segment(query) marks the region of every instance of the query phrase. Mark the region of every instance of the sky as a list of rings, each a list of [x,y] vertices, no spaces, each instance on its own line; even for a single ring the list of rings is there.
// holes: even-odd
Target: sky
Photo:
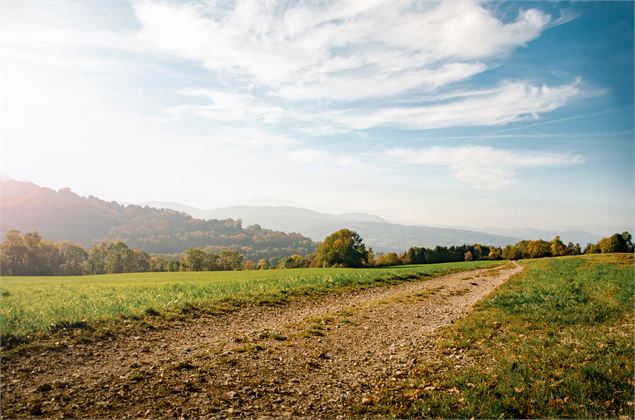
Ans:
[[[634,227],[634,101],[633,2],[486,2],[468,1],[240,2],[114,1],[72,2],[44,1],[0,2],[0,128],[2,172],[12,178],[120,202],[174,201],[205,209],[239,204],[290,205],[334,213],[367,212],[401,223],[440,226],[605,230]]]

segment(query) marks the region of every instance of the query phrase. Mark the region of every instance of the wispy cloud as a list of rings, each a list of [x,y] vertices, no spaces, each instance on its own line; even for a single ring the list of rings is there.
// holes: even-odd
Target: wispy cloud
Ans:
[[[458,126],[477,126],[500,125],[523,120],[536,120],[541,113],[549,112],[559,108],[582,93],[579,81],[555,87],[533,85],[525,81],[519,82],[506,82],[496,89],[482,91],[457,93],[452,101],[430,105],[386,108],[362,112],[355,110],[334,112],[328,115],[334,122],[355,129],[364,129],[379,126],[394,126],[415,129],[428,129]]]
[[[252,122],[271,123],[278,119],[282,113],[282,109],[277,106],[265,104],[259,101],[251,95],[225,91],[206,89],[184,89],[179,92],[183,95],[193,97],[202,97],[210,99],[213,103],[202,105],[182,105],[170,107],[165,110],[176,118],[180,118],[187,114],[191,114],[217,121],[224,122]]]
[[[227,82],[232,90],[188,89],[184,94],[210,97],[211,104],[181,104],[167,109],[174,118],[190,114],[221,122],[273,123],[286,121],[297,131],[311,134],[334,133],[384,126],[412,129],[430,129],[456,126],[501,125],[516,121],[536,119],[542,114],[559,108],[579,96],[582,89],[578,80],[557,86],[541,85],[522,80],[501,82],[498,86],[452,89],[453,85],[466,81],[500,63],[505,56],[535,39],[545,30],[575,18],[570,12],[557,19],[538,9],[520,10],[512,20],[500,17],[483,2],[467,0],[430,2],[379,2],[371,1],[311,3],[243,2],[231,3],[183,3],[140,1],[133,6],[141,27],[136,38],[148,48],[197,62]]]
[[[537,9],[521,10],[515,20],[506,23],[499,19],[481,2],[467,0],[436,2],[377,2],[371,1],[279,4],[270,2],[237,2],[235,6],[224,3],[181,3],[141,1],[135,4],[135,12],[142,26],[138,37],[150,46],[201,63],[209,69],[232,77],[267,86],[273,94],[288,98],[303,99],[325,98],[335,100],[354,100],[371,97],[383,97],[414,90],[427,91],[469,78],[487,69],[489,63],[538,37],[552,22],[552,17]]]
[[[432,166],[444,166],[451,169],[456,179],[477,188],[486,189],[500,189],[510,186],[515,180],[518,171],[526,168],[553,167],[578,164],[584,162],[583,156],[578,155],[549,153],[529,151],[512,151],[483,146],[437,147],[421,149],[408,149],[400,148],[394,149],[388,153],[394,163],[402,164]]]

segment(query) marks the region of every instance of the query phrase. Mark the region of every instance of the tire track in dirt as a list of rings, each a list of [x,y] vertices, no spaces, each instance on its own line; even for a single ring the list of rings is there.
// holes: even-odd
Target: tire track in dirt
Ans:
[[[395,285],[339,294],[297,299],[282,307],[251,306],[227,315],[198,319],[181,327],[87,344],[76,344],[58,350],[20,356],[3,363],[0,383],[3,417],[201,417],[312,416],[332,418],[343,415],[351,405],[370,403],[382,387],[392,382],[398,383],[421,360],[433,350],[432,333],[465,315],[474,304],[523,268],[514,263],[501,268],[469,271]]]

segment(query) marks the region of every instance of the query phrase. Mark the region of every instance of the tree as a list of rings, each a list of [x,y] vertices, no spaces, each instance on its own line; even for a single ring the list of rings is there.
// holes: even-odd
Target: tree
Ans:
[[[480,244],[475,244],[470,252],[472,255],[472,260],[477,259],[475,260],[479,260],[481,259],[483,254],[483,250]]]
[[[374,263],[376,267],[392,266],[401,265],[402,261],[398,255],[393,252],[381,254],[376,257]]]
[[[368,263],[368,251],[360,235],[357,233],[348,229],[342,229],[326,237],[322,244],[319,246],[316,257],[320,265],[324,267],[338,266],[345,267],[362,267]]]
[[[310,260],[306,259],[299,255],[291,255],[293,256],[286,257],[281,259],[278,264],[278,268],[284,268],[288,269],[297,268],[307,268],[310,264]]]
[[[159,256],[152,256],[149,260],[150,267],[150,271],[157,272],[163,272],[168,271],[169,262],[168,262],[167,258]]]
[[[176,272],[180,271],[180,262],[175,260],[171,261],[169,261],[168,266],[168,271],[172,272]]]
[[[617,234],[601,239],[598,243],[599,248],[601,253],[607,253],[626,252],[628,248],[624,237],[620,234],[615,233]]]
[[[497,260],[501,259],[501,253],[502,255],[500,248],[492,247],[489,249],[488,258],[490,260]]]
[[[551,244],[543,240],[533,240],[528,242],[527,247],[527,251],[529,258],[540,258],[544,257],[551,256]]]
[[[256,270],[257,268],[257,264],[255,261],[251,260],[247,260],[243,262],[243,269],[246,270]]]
[[[258,270],[265,270],[269,268],[269,265],[266,259],[262,258],[258,260],[257,267]]]
[[[471,251],[466,251],[464,255],[464,260],[467,261],[473,261],[474,259],[473,255]]]
[[[419,247],[410,247],[402,256],[401,258],[404,264],[422,264],[426,263],[426,249]]]
[[[551,252],[552,256],[561,256],[566,254],[566,249],[564,244],[561,240],[559,236],[556,236],[551,242],[550,249],[551,247]]]
[[[588,243],[585,248],[583,252],[585,254],[592,254],[599,253],[601,252],[600,248],[598,244],[594,244]]]
[[[23,238],[18,230],[12,230],[7,233],[6,238],[2,243],[0,247],[0,264],[1,274],[6,275],[22,275],[27,271],[28,255],[28,248]]]
[[[199,248],[189,248],[182,257],[181,261],[181,265],[182,269],[189,271],[204,271],[209,270],[209,253]]]
[[[237,251],[231,250],[223,250],[218,254],[217,261],[217,265],[219,270],[227,271],[236,270],[240,270],[242,267],[242,262],[243,258]]]
[[[59,274],[64,275],[80,275],[88,272],[88,253],[81,247],[75,244],[67,242],[65,242],[57,245],[62,261],[59,267]]]
[[[634,245],[632,241],[632,236],[628,231],[624,231],[621,235],[624,241],[626,248],[625,252],[633,252],[634,250]]]

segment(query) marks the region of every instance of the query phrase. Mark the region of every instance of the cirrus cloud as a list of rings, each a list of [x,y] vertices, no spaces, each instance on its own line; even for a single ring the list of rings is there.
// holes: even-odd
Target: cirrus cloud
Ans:
[[[421,149],[413,149],[397,148],[388,152],[389,157],[396,163],[413,165],[436,166],[444,166],[451,169],[456,179],[471,186],[482,189],[499,189],[507,187],[513,183],[519,170],[531,168],[564,166],[584,163],[583,157],[579,155],[526,151],[513,151],[484,146],[469,145],[458,147],[444,147],[438,146]]]
[[[368,1],[315,3],[237,2],[233,4],[221,3],[183,3],[142,1],[135,4],[135,13],[141,25],[138,37],[148,46],[199,62],[209,69],[232,78],[260,84],[270,89],[272,94],[295,99],[323,98],[337,100],[354,100],[371,97],[383,97],[414,90],[426,91],[467,79],[487,69],[490,63],[539,36],[552,22],[551,16],[537,9],[521,10],[513,21],[503,21],[481,2],[467,0],[434,2],[384,2]]]

